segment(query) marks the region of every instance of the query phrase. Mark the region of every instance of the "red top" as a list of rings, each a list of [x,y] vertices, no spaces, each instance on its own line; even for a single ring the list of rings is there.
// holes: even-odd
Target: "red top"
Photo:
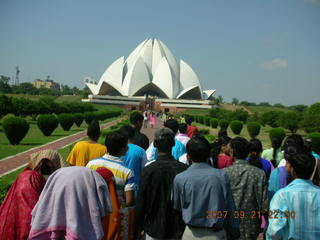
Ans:
[[[186,135],[187,133],[188,137],[192,138],[194,135],[198,133],[198,131],[197,127],[189,125],[188,124]]]
[[[224,155],[219,155],[218,158],[218,169],[222,169],[232,165],[233,164],[232,159],[230,156]]]
[[[20,240],[27,239],[29,234],[31,222],[31,213],[34,207],[37,202],[41,192],[45,184],[45,178],[41,174],[37,172],[32,170],[26,169],[20,174],[16,180],[11,186],[2,205],[0,207],[0,240]]]

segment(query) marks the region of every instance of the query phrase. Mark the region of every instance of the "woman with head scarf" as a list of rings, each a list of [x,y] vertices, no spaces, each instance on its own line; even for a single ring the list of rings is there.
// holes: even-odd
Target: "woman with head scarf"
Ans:
[[[101,220],[106,214],[112,212],[112,207],[107,183],[103,179],[97,172],[84,167],[78,167],[76,166],[63,168],[57,171],[50,176],[42,192],[38,202],[32,212],[31,230],[29,235],[29,239],[47,239],[59,239],[78,240],[82,239],[99,240],[104,236]]]
[[[16,180],[11,186],[2,205],[0,207],[0,240],[18,240],[27,239],[30,230],[31,216],[31,211],[37,202],[46,181],[46,177],[59,168],[65,166],[65,163],[61,155],[56,150],[44,150],[33,154],[30,157],[29,163],[26,169],[18,176]]]

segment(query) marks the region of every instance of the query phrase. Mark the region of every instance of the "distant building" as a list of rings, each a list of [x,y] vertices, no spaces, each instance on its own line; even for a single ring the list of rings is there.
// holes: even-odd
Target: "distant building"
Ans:
[[[33,85],[37,88],[44,88],[51,89],[60,90],[60,84],[55,82],[52,80],[48,79],[46,80],[36,79],[35,81],[34,79]]]

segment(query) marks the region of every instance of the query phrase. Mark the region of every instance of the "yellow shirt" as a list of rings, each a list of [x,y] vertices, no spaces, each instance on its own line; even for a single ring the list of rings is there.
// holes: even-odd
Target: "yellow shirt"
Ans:
[[[71,165],[78,166],[83,166],[85,167],[90,160],[101,157],[106,154],[106,148],[105,146],[98,143],[91,143],[87,141],[80,141],[74,146],[67,159],[67,163],[68,161]]]

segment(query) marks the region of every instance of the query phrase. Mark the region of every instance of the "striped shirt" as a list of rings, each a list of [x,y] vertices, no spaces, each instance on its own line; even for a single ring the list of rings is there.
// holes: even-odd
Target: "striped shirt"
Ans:
[[[87,165],[86,167],[95,170],[101,167],[104,167],[109,169],[113,174],[115,178],[118,195],[121,199],[122,203],[125,203],[125,192],[128,191],[133,191],[135,190],[135,186],[134,175],[133,171],[126,167],[120,158],[106,154],[103,157],[91,160]]]
[[[270,206],[269,219],[269,226],[267,232],[267,239],[301,239],[305,240],[312,239],[320,239],[320,187],[314,185],[310,180],[296,179],[286,187],[279,190],[272,199]]]

